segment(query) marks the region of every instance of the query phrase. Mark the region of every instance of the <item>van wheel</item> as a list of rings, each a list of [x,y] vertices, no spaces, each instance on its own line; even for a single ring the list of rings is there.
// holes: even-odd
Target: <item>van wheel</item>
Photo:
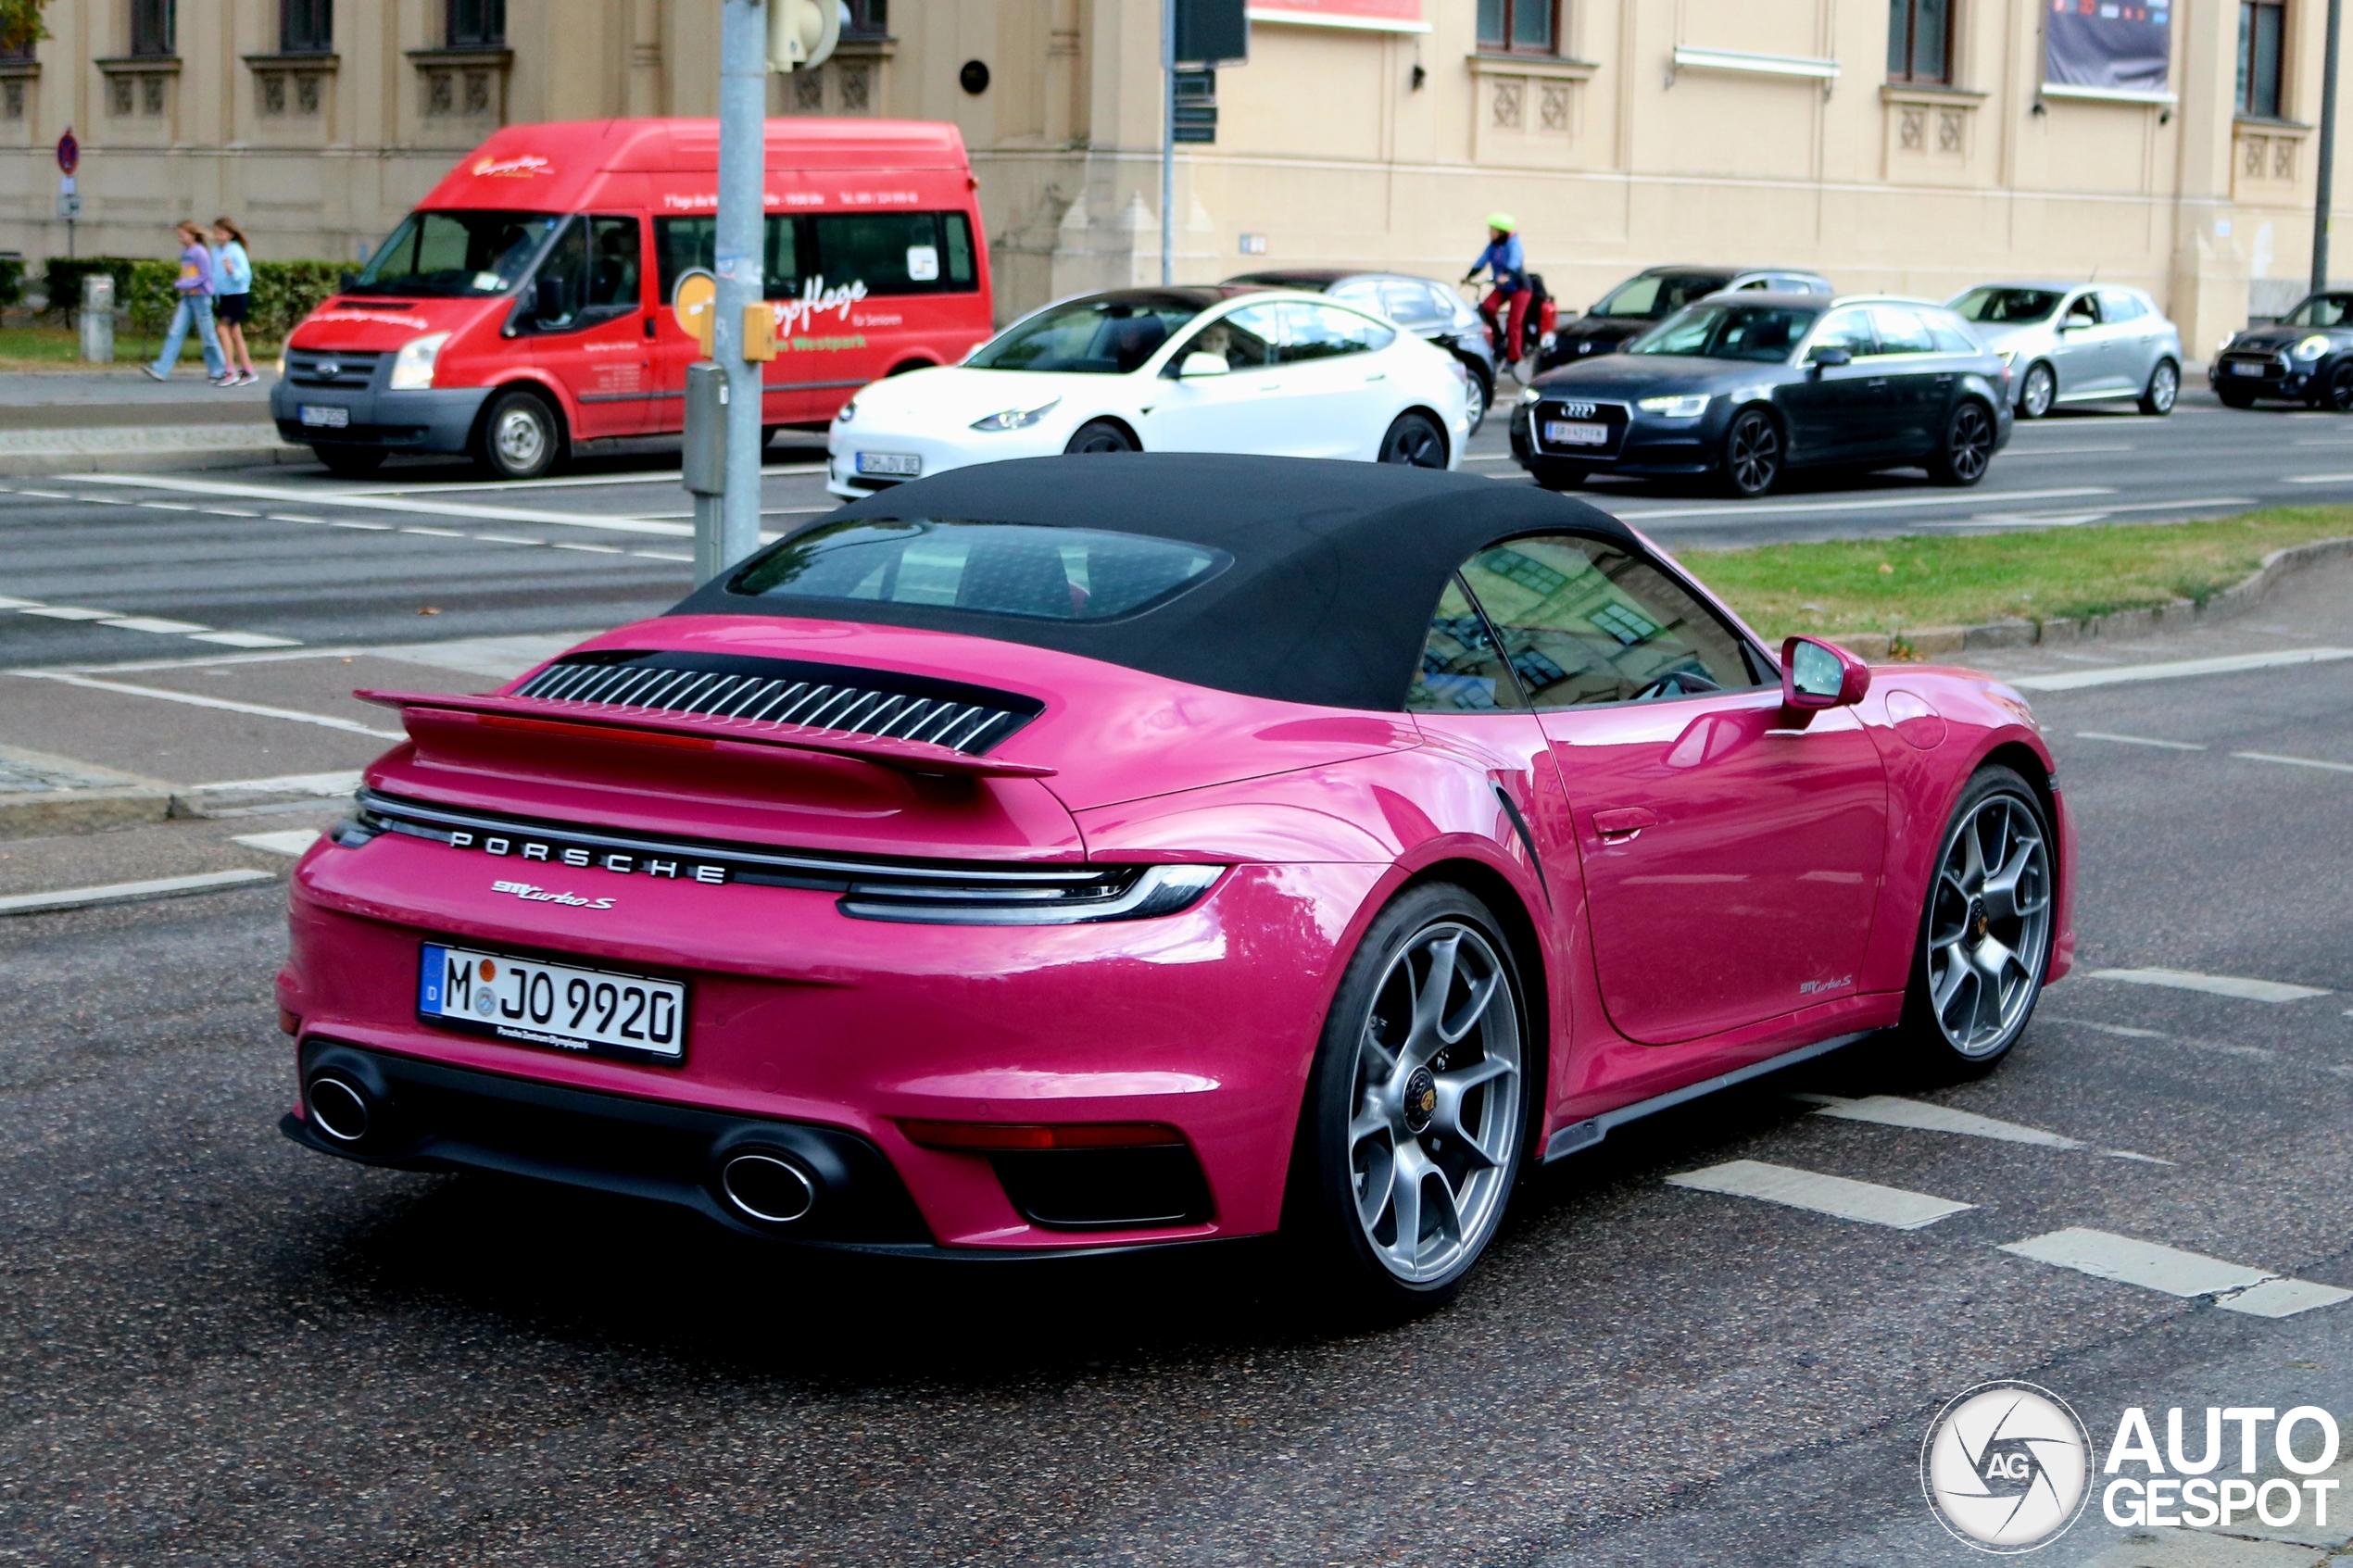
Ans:
[[[561,418],[538,393],[518,389],[498,394],[492,400],[479,428],[473,451],[476,463],[501,480],[538,479],[555,468],[562,457],[564,443]]]
[[[382,467],[388,454],[382,448],[346,446],[312,445],[313,453],[329,472],[338,477],[358,478],[372,474]]]

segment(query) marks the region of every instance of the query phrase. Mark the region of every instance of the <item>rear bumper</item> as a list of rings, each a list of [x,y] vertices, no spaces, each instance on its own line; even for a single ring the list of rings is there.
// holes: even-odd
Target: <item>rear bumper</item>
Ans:
[[[396,391],[376,388],[304,387],[283,380],[271,392],[271,413],[283,439],[298,444],[368,447],[431,453],[461,453],[468,449],[476,420],[491,390],[484,387]],[[305,423],[302,411],[305,408],[340,410],[346,423],[337,426]]]

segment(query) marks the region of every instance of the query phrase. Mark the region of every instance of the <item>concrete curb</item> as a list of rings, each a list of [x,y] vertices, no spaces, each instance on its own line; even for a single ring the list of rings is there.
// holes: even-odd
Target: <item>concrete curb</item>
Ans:
[[[125,428],[100,428],[71,431],[18,430],[0,432],[0,477],[28,477],[75,472],[172,470],[247,466],[258,463],[316,462],[308,447],[283,442],[272,424],[244,423]]]
[[[17,771],[65,782],[53,787],[36,787],[0,794],[0,840],[88,833],[134,823],[165,821],[172,803],[171,788],[162,782],[44,753],[0,746],[0,763]]]
[[[1914,659],[1942,658],[1974,650],[2062,645],[2144,636],[2233,617],[2258,607],[2284,578],[2324,561],[2353,556],[2353,538],[2336,538],[2285,548],[2269,554],[2255,572],[2201,604],[2180,598],[2160,607],[2078,619],[2057,618],[2043,621],[2014,620],[1964,626],[1933,627],[1892,633],[1860,633],[1833,638],[1861,658],[1876,661],[1891,659],[1891,644],[1906,643]]]

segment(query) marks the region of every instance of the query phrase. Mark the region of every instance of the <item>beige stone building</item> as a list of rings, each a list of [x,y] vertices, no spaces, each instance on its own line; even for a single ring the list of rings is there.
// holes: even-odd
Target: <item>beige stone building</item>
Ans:
[[[2045,83],[2045,32],[2056,0],[1254,0],[1250,63],[1217,73],[1217,143],[1180,148],[1175,207],[1176,277],[1201,281],[1269,264],[1365,264],[1457,277],[1481,244],[1484,214],[1508,208],[1556,295],[1579,307],[1635,268],[1671,259],[1813,267],[1844,288],[1893,288],[1940,297],[1986,277],[2092,275],[2151,288],[2202,355],[2225,329],[2296,291],[2309,264],[2324,0],[2172,0],[2169,69],[2161,86],[2110,92]],[[173,218],[236,213],[264,256],[358,257],[471,145],[499,123],[614,115],[710,114],[717,97],[717,0],[49,0],[50,41],[0,66],[0,247],[39,257],[66,250],[52,148],[69,124],[82,144],[80,253],[162,253]],[[1157,0],[852,0],[841,51],[816,74],[773,82],[774,111],[952,119],[963,129],[981,181],[1002,317],[1072,290],[1158,278],[1160,94]]]

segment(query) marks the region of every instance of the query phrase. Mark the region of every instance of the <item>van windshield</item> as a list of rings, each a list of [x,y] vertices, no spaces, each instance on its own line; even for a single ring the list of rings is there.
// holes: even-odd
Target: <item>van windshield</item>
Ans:
[[[406,217],[376,252],[347,294],[413,295],[447,297],[497,295],[510,291],[522,277],[559,220],[552,214],[466,210],[414,212]]]

